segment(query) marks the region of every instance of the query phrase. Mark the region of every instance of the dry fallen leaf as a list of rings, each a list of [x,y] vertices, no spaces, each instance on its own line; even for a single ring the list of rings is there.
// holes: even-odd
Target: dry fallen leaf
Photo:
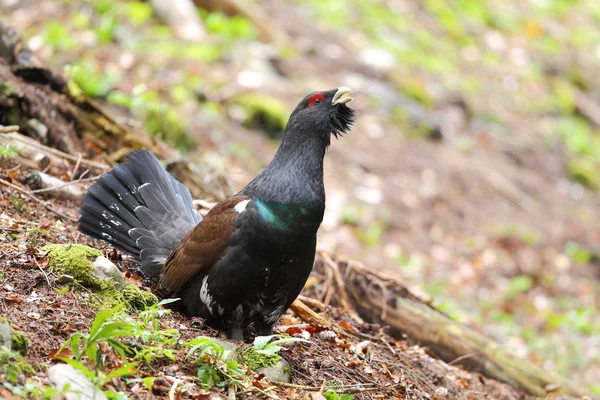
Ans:
[[[290,327],[285,330],[285,333],[289,335],[299,334],[303,331],[298,327]]]
[[[50,358],[54,361],[62,359],[72,359],[73,357],[73,352],[69,349],[65,348],[61,350],[57,349],[51,350],[49,354]]]
[[[348,331],[352,331],[352,327],[346,322],[345,321],[341,321],[339,324],[339,326]]]

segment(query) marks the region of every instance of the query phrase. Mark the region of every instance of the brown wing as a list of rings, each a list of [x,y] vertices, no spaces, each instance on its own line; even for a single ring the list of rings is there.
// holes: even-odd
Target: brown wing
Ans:
[[[227,248],[230,236],[234,230],[234,222],[239,214],[234,208],[239,202],[250,199],[245,196],[236,196],[225,200],[217,204],[204,218],[199,224],[182,239],[170,254],[162,270],[160,281],[161,286],[171,292],[177,292],[191,279],[195,276],[204,268],[214,263]]]

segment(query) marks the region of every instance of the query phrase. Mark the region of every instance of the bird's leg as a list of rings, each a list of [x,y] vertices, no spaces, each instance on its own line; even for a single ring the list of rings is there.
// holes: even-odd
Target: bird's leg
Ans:
[[[230,325],[229,335],[231,339],[238,340],[243,340],[244,338],[243,324],[244,320],[244,314],[242,305],[238,305],[233,312],[231,320]]]
[[[255,327],[256,335],[261,336],[269,336],[273,334],[273,326],[270,324],[266,323],[263,321],[255,321]]]
[[[230,326],[229,337],[234,340],[243,340],[244,338],[244,333],[242,327],[242,325],[240,321],[234,321],[236,320],[232,321]]]

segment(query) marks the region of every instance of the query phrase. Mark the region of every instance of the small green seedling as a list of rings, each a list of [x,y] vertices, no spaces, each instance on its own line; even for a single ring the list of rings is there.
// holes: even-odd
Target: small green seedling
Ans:
[[[305,343],[310,343],[308,340],[300,338],[296,338],[286,335],[270,335],[268,336],[257,336],[254,341],[253,345],[254,349],[257,353],[265,354],[269,355],[276,354],[282,349],[282,345],[292,343],[304,342]],[[277,340],[271,341],[274,338],[278,338]]]

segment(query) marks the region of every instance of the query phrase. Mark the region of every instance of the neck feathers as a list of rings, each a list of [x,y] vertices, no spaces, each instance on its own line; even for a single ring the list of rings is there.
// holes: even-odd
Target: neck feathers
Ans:
[[[269,201],[277,201],[283,203],[299,203],[309,201],[316,201],[324,203],[325,199],[323,180],[323,160],[327,145],[324,139],[313,133],[286,129],[282,142],[274,158],[262,172],[239,193],[241,194]]]

